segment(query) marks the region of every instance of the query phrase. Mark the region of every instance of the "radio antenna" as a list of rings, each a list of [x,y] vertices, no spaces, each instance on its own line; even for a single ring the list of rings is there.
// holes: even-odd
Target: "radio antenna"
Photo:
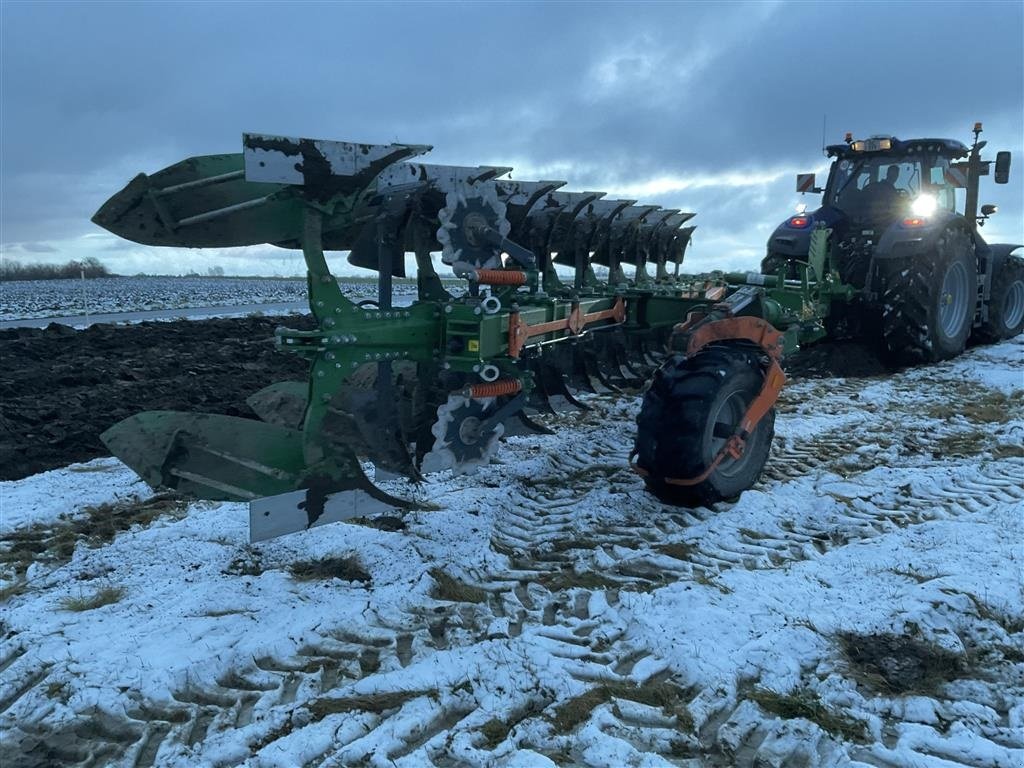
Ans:
[[[823,114],[822,135],[822,150],[823,154],[827,154],[826,149],[826,135],[827,113]]]

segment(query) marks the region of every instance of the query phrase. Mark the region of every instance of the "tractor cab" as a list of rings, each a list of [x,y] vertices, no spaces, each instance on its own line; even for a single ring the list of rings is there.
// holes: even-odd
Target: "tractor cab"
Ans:
[[[889,135],[856,140],[848,133],[843,143],[826,146],[826,154],[833,159],[824,189],[816,186],[814,174],[800,174],[797,178],[797,192],[822,194],[821,207],[788,218],[771,234],[761,272],[775,273],[787,263],[807,261],[812,231],[820,224],[831,231],[830,246],[838,264],[841,279],[859,289],[865,287],[872,259],[887,255],[909,256],[926,252],[943,232],[953,226],[965,230],[982,254],[988,249],[977,230],[996,209],[993,205],[978,206],[979,177],[988,175],[993,162],[981,160],[980,153],[986,142],[977,140],[982,128],[979,122],[974,128],[975,140],[970,147],[954,139],[922,138],[903,140]],[[999,152],[994,163],[996,183],[1007,183],[1011,153]]]
[[[950,140],[922,139],[906,142],[888,136],[828,147],[829,155],[836,158],[832,165],[823,198],[823,206],[832,208],[852,224],[878,230],[885,228],[902,218],[931,216],[939,209],[956,212],[956,189],[966,187],[966,174],[955,167],[957,160],[966,157],[970,151],[962,143]]]

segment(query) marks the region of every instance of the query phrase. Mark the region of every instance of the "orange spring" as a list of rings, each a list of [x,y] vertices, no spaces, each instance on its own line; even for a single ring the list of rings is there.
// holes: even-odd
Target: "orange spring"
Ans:
[[[514,394],[520,392],[522,388],[522,380],[510,378],[488,383],[475,384],[470,386],[470,395],[474,398],[479,398],[496,397]]]
[[[475,271],[475,281],[482,284],[497,285],[524,285],[526,282],[526,276],[525,272],[514,270],[479,269]]]

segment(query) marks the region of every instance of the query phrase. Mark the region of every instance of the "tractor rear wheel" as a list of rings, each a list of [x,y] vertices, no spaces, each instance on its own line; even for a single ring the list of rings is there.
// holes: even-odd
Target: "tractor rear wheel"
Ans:
[[[949,228],[939,238],[930,257],[886,260],[880,264],[882,283],[882,320],[885,345],[894,362],[907,362],[918,357],[930,362],[955,357],[963,351],[972,326],[977,298],[977,268],[974,244],[969,234],[961,228]]]
[[[1016,256],[1009,256],[1001,265],[993,277],[987,320],[978,330],[978,335],[985,341],[997,341],[1014,337],[1024,330],[1024,260]]]
[[[711,347],[690,358],[675,354],[659,368],[646,392],[640,413],[637,418],[638,430],[636,441],[637,465],[647,472],[646,487],[665,503],[682,506],[699,506],[734,498],[757,481],[766,462],[774,434],[774,408],[766,414],[747,438],[745,449],[739,459],[728,456],[701,482],[691,485],[677,485],[665,480],[695,478],[705,472],[731,436],[735,434],[750,404],[762,390],[764,376],[757,353],[732,347]]]

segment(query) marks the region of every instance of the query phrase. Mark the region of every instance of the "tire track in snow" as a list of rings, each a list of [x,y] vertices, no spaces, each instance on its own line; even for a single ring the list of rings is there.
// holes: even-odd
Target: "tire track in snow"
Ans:
[[[8,764],[15,768],[50,766],[55,759],[67,766],[118,765],[147,768],[173,758],[200,752],[206,741],[244,729],[250,743],[259,743],[274,722],[272,715],[377,672],[382,666],[390,669],[405,666],[399,635],[379,627],[375,632],[363,634],[342,629],[326,632],[323,637],[300,648],[296,656],[282,660],[271,655],[252,658],[241,666],[230,668],[210,684],[194,680],[171,692],[171,702],[164,704],[139,701],[121,713],[88,710],[55,730],[52,726],[19,719],[6,738],[19,747],[19,758]],[[16,676],[5,670],[5,680],[23,679],[5,709],[45,678],[46,668]]]
[[[1022,502],[1024,494],[1019,478],[1024,472],[1024,462],[987,462],[975,471],[950,471],[939,462],[931,462],[936,482],[905,486],[894,499],[834,497],[848,508],[845,513],[816,529],[803,520],[799,531],[792,528],[773,534],[739,528],[673,548],[669,557],[689,567],[667,566],[655,542],[684,533],[687,523],[703,521],[699,512],[678,512],[658,521],[658,535],[644,535],[648,530],[631,526],[598,526],[597,534],[571,545],[575,522],[570,495],[559,492],[558,476],[531,484],[534,490],[519,490],[519,503],[496,521],[495,549],[509,555],[516,570],[509,574],[523,582],[543,580],[548,574],[573,568],[574,560],[569,554],[573,549],[601,549],[605,562],[594,563],[608,578],[631,577],[648,587],[667,575],[675,580],[742,566],[747,569],[776,568],[786,563],[819,557],[838,546],[878,536],[896,528],[979,511],[993,504]],[[752,764],[759,761],[780,759],[779,750],[793,741],[788,737],[793,723],[776,718],[767,720],[750,701],[743,701],[739,710],[725,711],[702,736],[702,750],[715,747],[722,756],[722,764]],[[859,444],[840,434],[798,444],[796,459],[808,470],[847,455],[869,442],[873,436],[861,431]],[[836,746],[821,732],[801,749],[809,750],[800,759],[819,760],[834,754]],[[763,484],[766,493],[793,476],[783,470]],[[535,602],[521,584],[515,592],[527,606]],[[559,468],[561,454],[556,454],[552,463]],[[623,557],[623,550],[632,550],[635,555]],[[782,754],[783,761],[799,756]],[[754,725],[745,727],[744,717]]]
[[[850,509],[827,526],[785,530],[771,534],[743,528],[695,542],[690,551],[678,546],[670,556],[658,551],[667,538],[684,536],[688,526],[709,520],[710,511],[675,511],[657,520],[656,532],[634,524],[605,524],[581,531],[578,510],[580,496],[609,485],[615,471],[579,462],[572,454],[554,451],[551,473],[512,488],[510,501],[495,520],[493,549],[508,555],[510,568],[478,575],[475,585],[494,591],[491,603],[503,606],[495,614],[515,615],[515,636],[526,626],[543,625],[536,634],[544,640],[552,657],[570,660],[569,675],[587,683],[636,682],[628,676],[637,662],[651,657],[649,651],[618,643],[619,637],[605,638],[598,649],[589,642],[588,612],[580,612],[580,600],[588,602],[596,595],[615,603],[620,589],[649,589],[669,579],[704,578],[732,567],[775,568],[790,562],[820,557],[833,548],[880,535],[894,528],[978,510],[989,504],[1020,500],[1024,494],[1017,479],[1019,468],[1012,463],[986,463],[978,471],[947,474],[941,465],[936,465],[937,481],[920,488],[907,488],[901,500],[889,506],[841,498]],[[685,735],[674,721],[637,728],[620,706],[602,709],[597,717],[606,738],[623,740],[634,748],[642,747],[669,759],[715,751],[721,756],[721,764],[751,764],[768,758],[780,760],[780,750],[791,744],[792,722],[767,717],[746,700],[730,712],[728,707],[693,740],[688,754]],[[596,563],[593,571],[577,570],[579,551],[599,550],[611,562]],[[819,758],[834,753],[835,745],[821,732],[801,749],[815,751]],[[590,482],[584,476],[568,491],[563,477],[583,469],[600,478]],[[594,593],[585,588],[600,574],[607,583]],[[616,454],[612,442],[598,446],[600,455]],[[629,474],[614,478],[629,485]],[[782,754],[783,761],[797,756]]]
[[[924,488],[909,489],[895,504],[878,506],[844,499],[849,511],[827,526],[776,531],[775,536],[759,530],[739,529],[715,541],[701,540],[687,553],[682,546],[662,553],[667,538],[684,536],[688,525],[709,519],[711,512],[675,512],[657,521],[656,533],[631,524],[606,524],[591,528],[591,541],[581,541],[580,500],[594,489],[635,488],[636,480],[626,469],[620,434],[597,440],[590,434],[579,442],[587,445],[592,461],[558,449],[551,454],[550,473],[515,486],[513,500],[496,518],[494,549],[509,556],[509,569],[476,574],[475,585],[493,592],[489,602],[497,621],[512,615],[508,635],[520,637],[525,626],[536,629],[552,657],[564,659],[569,676],[592,684],[648,681],[665,672],[664,664],[634,676],[634,670],[652,656],[647,650],[621,642],[623,633],[604,634],[596,645],[590,637],[602,623],[590,620],[589,603],[596,598],[614,604],[621,589],[650,589],[665,581],[683,578],[704,579],[729,567],[774,568],[788,562],[819,557],[835,547],[882,535],[893,527],[973,511],[991,503],[1020,500],[1024,495],[1015,479],[1017,468],[984,465],[979,473],[948,476]],[[793,724],[752,712],[752,702],[745,701],[695,738],[699,750],[712,746],[728,761],[739,765],[777,756]],[[625,710],[618,705],[600,710],[600,727],[608,738],[621,738],[631,745],[672,759],[686,752],[677,722],[648,713],[637,721],[637,706]],[[868,432],[857,446],[845,435],[828,436],[797,447],[795,459],[807,472],[849,455],[872,437]],[[411,748],[388,753],[389,757],[409,757],[445,730],[435,727],[417,737]],[[591,570],[579,570],[579,551],[600,551],[603,560]],[[457,732],[463,710],[440,714],[431,721]],[[600,572],[609,583],[596,593],[586,589]],[[821,754],[830,752],[829,740],[817,738]],[[847,383],[846,392],[856,393],[863,383]],[[387,717],[374,730],[395,728]],[[792,478],[793,472],[779,472],[774,481]],[[757,724],[752,729],[744,726],[744,716]]]
[[[379,615],[358,632],[327,629],[290,658],[257,657],[208,684],[195,683],[177,692],[166,710],[140,704],[126,720],[104,714],[102,733],[82,738],[92,751],[74,765],[89,765],[100,753],[111,764],[159,765],[174,757],[207,755],[242,730],[248,744],[265,750],[325,727],[328,720],[295,718],[318,699],[345,696],[355,683],[376,685],[380,695],[334,721],[328,746],[307,758],[306,765],[487,765],[509,755],[512,747],[529,747],[568,760],[587,763],[586,745],[601,744],[608,754],[658,757],[670,763],[705,755],[712,765],[786,764],[800,758],[825,760],[835,744],[822,734],[804,734],[802,756],[791,752],[796,721],[772,718],[736,691],[686,690],[686,717],[617,694],[674,680],[669,664],[628,634],[628,621],[617,611],[623,592],[648,591],[666,583],[688,579],[713,588],[728,569],[766,570],[822,557],[839,547],[880,536],[899,527],[982,511],[990,505],[1021,502],[1024,496],[1019,480],[1024,462],[1003,459],[960,469],[940,460],[921,459],[930,482],[910,483],[887,496],[855,466],[843,484],[813,477],[883,434],[880,424],[789,441],[780,452],[781,471],[768,473],[759,490],[780,495],[803,482],[802,492],[825,495],[835,514],[781,520],[776,528],[743,527],[738,505],[721,505],[719,510],[667,510],[640,492],[640,481],[624,466],[632,423],[622,418],[623,406],[593,397],[594,412],[579,417],[571,432],[545,439],[540,446],[549,456],[543,471],[536,472],[537,443],[511,446],[504,456],[507,498],[487,500],[496,506],[490,542],[496,554],[485,568],[466,566],[458,577],[487,594],[483,602],[424,601],[418,608]],[[563,687],[555,693],[507,692],[510,711],[495,730],[492,713],[482,711],[476,694],[459,683],[440,683],[436,691],[388,700],[386,695],[402,693],[391,673],[438,656],[473,651],[493,642],[530,650]],[[561,733],[553,724],[557,710],[581,690],[603,688],[611,692],[583,714],[583,720]],[[858,392],[861,381],[838,388],[847,395]],[[868,754],[859,758],[870,764],[887,764]]]

